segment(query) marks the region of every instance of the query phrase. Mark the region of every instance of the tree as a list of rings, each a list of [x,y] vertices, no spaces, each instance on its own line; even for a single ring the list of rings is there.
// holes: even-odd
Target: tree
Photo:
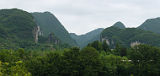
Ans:
[[[135,66],[135,68],[139,68],[137,69],[138,73],[135,71],[133,72],[138,75],[136,76],[150,76],[150,75],[154,76],[152,75],[156,76],[160,75],[159,70],[156,69],[158,69],[157,67],[159,66],[160,56],[160,50],[159,48],[147,45],[137,45],[139,46],[134,46],[136,47],[132,48],[129,54],[129,57],[133,62]],[[155,68],[150,68],[153,67]]]
[[[131,66],[132,66],[130,62],[129,62],[127,57],[122,57],[111,54],[110,55],[102,56],[101,58],[103,62],[104,67],[108,69],[107,73],[108,75],[109,76],[129,76],[129,71],[128,71]]]
[[[110,52],[110,49],[107,43],[105,42],[107,41],[103,41],[102,46],[103,50],[107,52]]]
[[[21,48],[17,50],[17,55],[22,59],[24,59],[25,54],[24,49]]]
[[[4,75],[3,74],[3,70],[2,72],[3,69],[2,66],[2,62],[0,60],[0,76]]]
[[[116,44],[116,47],[113,51],[112,49],[112,54],[120,56],[126,56],[127,54],[127,49],[121,45],[120,44]]]
[[[69,50],[64,52],[62,59],[63,57],[63,62],[62,66],[64,66],[61,73],[63,76],[79,76],[80,74],[80,70],[81,68],[80,63],[81,65],[80,59],[80,55],[79,57],[80,53],[79,50],[81,50],[77,47],[74,47]]]
[[[10,67],[11,71],[10,75],[13,76],[31,76],[31,73],[27,71],[27,69],[25,67],[23,62],[21,61],[17,61],[15,66],[12,66]]]
[[[87,45],[90,47],[92,47],[99,51],[100,51],[104,50],[102,48],[102,43],[98,41],[94,41],[94,42]]]
[[[80,72],[80,76],[99,76],[99,75],[102,70],[102,63],[100,59],[100,56],[98,52],[95,48],[91,47],[87,47],[81,50],[83,51],[80,51],[80,55],[81,67],[82,68]]]

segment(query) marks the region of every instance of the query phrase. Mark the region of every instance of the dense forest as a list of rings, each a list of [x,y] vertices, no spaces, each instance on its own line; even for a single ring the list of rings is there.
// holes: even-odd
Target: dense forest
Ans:
[[[42,51],[34,50],[30,51],[22,49],[14,50],[0,50],[0,76],[159,76],[160,74],[160,63],[159,65],[160,59],[160,48],[147,45],[138,45],[134,47],[130,48],[125,48],[119,44],[118,43],[115,49],[110,49],[106,43],[102,43],[98,41],[88,44],[88,46],[87,46],[82,49],[77,48],[79,47],[74,47],[62,50],[46,51]]]

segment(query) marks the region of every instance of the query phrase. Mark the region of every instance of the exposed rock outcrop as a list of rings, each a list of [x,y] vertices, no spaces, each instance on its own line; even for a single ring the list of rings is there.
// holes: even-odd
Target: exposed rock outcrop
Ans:
[[[39,26],[36,26],[33,30],[33,35],[35,43],[38,43],[38,37],[43,35],[43,33],[41,31]]]
[[[107,36],[106,38],[102,38],[101,41],[104,42],[105,41],[109,46],[110,44],[110,42],[108,38],[107,40]]]
[[[134,47],[141,44],[139,41],[134,41],[136,42],[133,42],[129,45],[132,47]]]
[[[48,37],[48,41],[49,43],[58,44],[60,43],[59,39],[52,33],[50,33]]]

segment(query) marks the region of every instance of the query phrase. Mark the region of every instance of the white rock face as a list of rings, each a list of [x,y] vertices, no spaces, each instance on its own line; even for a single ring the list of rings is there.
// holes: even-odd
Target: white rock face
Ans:
[[[106,37],[104,38],[102,38],[102,42],[106,41],[107,44],[110,45],[109,39]]]
[[[43,34],[40,29],[40,26],[36,26],[33,30],[33,36],[36,44],[37,42],[38,44],[38,36],[42,36]]]
[[[136,42],[133,42],[129,45],[132,47],[134,47],[141,44],[139,41],[134,41]]]

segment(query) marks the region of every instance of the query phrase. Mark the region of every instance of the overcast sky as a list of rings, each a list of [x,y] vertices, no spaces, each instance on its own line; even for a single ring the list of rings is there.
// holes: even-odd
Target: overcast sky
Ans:
[[[88,32],[97,28],[105,28],[110,26],[114,24],[115,22],[120,21],[124,23],[127,27],[136,27],[143,23],[146,19],[151,18],[160,17],[160,0],[0,0],[0,7],[1,9],[8,8],[17,8],[25,10],[29,12],[40,12],[49,11],[53,13],[60,21],[68,31],[74,33],[79,34],[83,34]]]

